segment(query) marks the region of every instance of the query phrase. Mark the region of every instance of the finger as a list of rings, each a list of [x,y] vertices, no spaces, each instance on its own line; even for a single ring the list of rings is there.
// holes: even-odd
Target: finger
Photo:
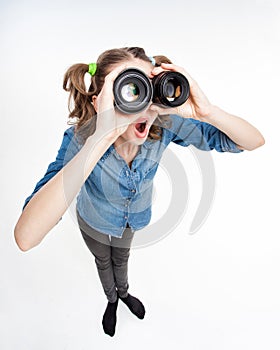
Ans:
[[[101,100],[107,100],[112,102],[110,104],[109,102],[109,107],[111,106],[113,99],[113,85],[114,81],[119,74],[125,69],[126,69],[127,65],[126,64],[122,64],[114,69],[109,73],[106,76],[104,80],[104,84],[102,88],[100,93],[97,98],[98,102]]]
[[[161,63],[161,66],[157,67],[154,68],[151,73],[154,75],[158,75],[160,73],[164,71],[171,71],[184,72],[184,70],[183,68],[173,64]]]
[[[123,64],[115,68],[109,73],[106,75],[105,79],[106,81],[110,81],[113,82],[120,73],[128,67],[127,64]]]
[[[172,71],[176,71],[186,76],[186,77],[189,81],[191,85],[194,83],[194,80],[187,71],[183,68],[174,64],[172,64],[162,63],[161,65],[163,69]]]
[[[164,69],[160,66],[158,67],[153,68],[153,70],[151,72],[152,77],[159,74],[164,71],[166,71],[166,69]]]
[[[166,69],[167,70],[176,71],[180,72],[185,70],[181,67],[174,64],[163,63],[161,64],[162,68]]]

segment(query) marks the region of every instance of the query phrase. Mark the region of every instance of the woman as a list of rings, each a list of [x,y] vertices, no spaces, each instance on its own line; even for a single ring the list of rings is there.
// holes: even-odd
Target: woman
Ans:
[[[145,309],[141,301],[128,293],[127,263],[134,232],[148,225],[151,217],[152,184],[162,153],[171,141],[183,146],[193,145],[199,149],[235,152],[254,149],[264,144],[264,139],[258,130],[243,119],[232,115],[211,104],[196,82],[184,69],[173,64],[165,56],[148,57],[142,48],[132,47],[109,50],[100,55],[96,64],[77,64],[69,68],[64,77],[64,89],[70,92],[69,103],[73,100],[74,105],[69,117],[75,119],[75,125],[66,130],[56,160],[50,164],[45,175],[37,184],[32,194],[26,199],[22,213],[15,227],[15,239],[20,249],[26,251],[38,245],[49,231],[56,225],[77,194],[77,218],[85,242],[95,258],[99,275],[108,303],[102,321],[104,332],[112,337],[115,331],[118,300],[121,299],[138,318],[144,318]],[[151,79],[163,71],[176,71],[186,75],[190,85],[190,97],[182,106],[171,109],[164,109],[157,105],[151,104],[142,112],[132,115],[124,115],[114,107],[113,84],[119,73],[129,67],[139,68]],[[91,73],[91,83],[88,92],[84,82],[84,76]]]

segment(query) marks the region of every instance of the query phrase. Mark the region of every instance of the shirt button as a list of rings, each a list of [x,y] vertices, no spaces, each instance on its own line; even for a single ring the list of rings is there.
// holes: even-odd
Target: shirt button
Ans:
[[[137,191],[134,189],[132,189],[131,192],[134,193]]]
[[[124,219],[128,219],[127,215],[126,217],[125,215]]]
[[[128,204],[125,204],[125,207],[128,207]]]

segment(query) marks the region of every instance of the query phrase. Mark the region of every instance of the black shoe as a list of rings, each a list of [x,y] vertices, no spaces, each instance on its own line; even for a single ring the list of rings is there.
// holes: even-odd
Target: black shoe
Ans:
[[[140,319],[143,319],[145,315],[145,310],[144,306],[140,300],[133,296],[129,294],[128,295],[126,298],[118,297],[127,305],[131,312],[135,315]]]
[[[116,322],[117,320],[116,314],[118,303],[118,298],[115,303],[108,302],[107,307],[103,316],[103,318],[102,323],[104,332],[112,337],[115,333]]]

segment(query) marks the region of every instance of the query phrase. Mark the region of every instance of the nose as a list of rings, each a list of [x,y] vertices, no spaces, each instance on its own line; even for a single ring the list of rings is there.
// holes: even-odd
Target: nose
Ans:
[[[148,109],[150,113],[160,114],[159,113],[160,109],[161,111],[160,107],[155,104],[151,104],[149,107],[149,109]]]

